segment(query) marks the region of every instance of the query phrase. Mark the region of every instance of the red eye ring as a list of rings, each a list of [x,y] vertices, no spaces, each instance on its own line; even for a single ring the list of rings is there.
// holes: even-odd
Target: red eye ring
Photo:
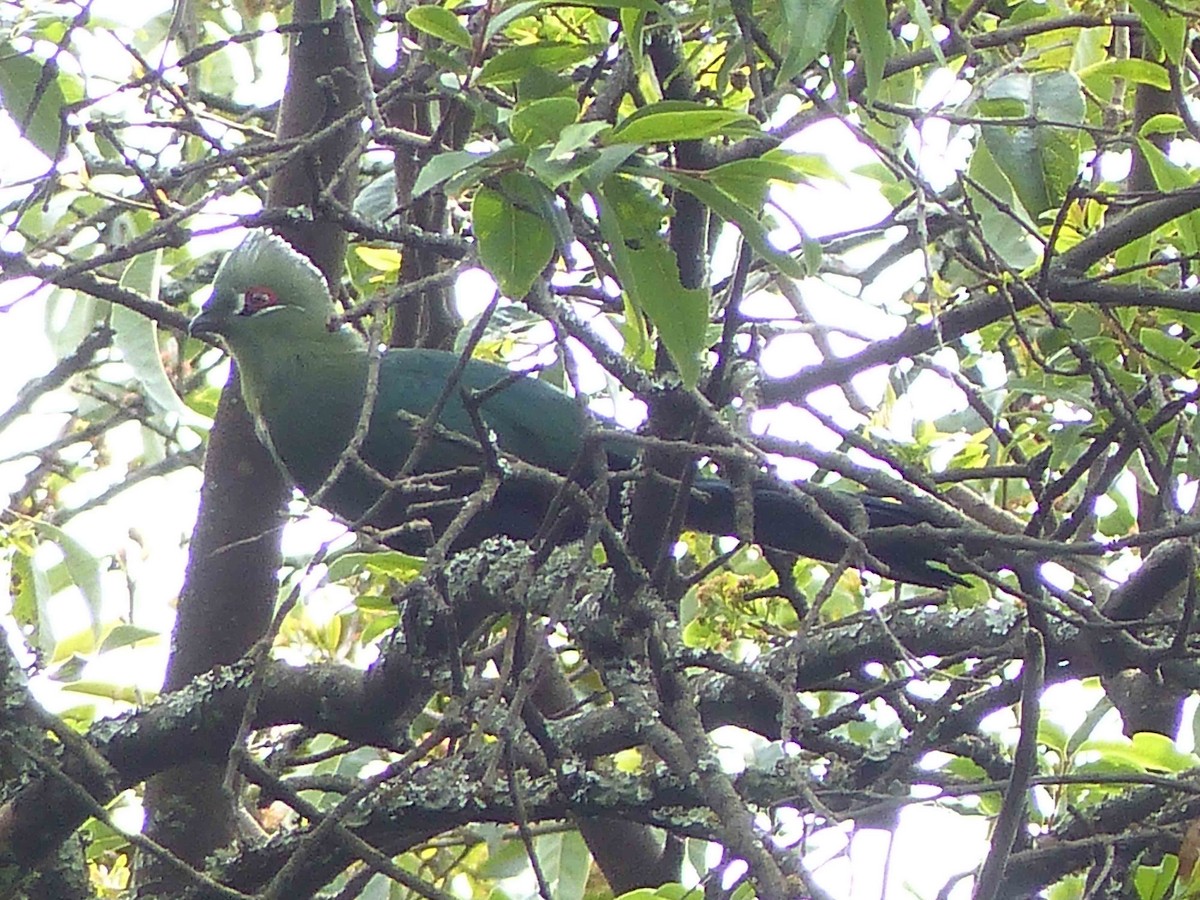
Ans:
[[[276,294],[266,287],[259,286],[247,289],[243,295],[243,304],[239,314],[249,316],[274,305],[278,302]]]

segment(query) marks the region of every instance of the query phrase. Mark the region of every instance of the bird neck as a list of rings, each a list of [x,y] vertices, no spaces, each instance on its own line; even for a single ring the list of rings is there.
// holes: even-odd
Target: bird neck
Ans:
[[[358,334],[348,327],[332,331],[307,331],[248,337],[230,346],[241,374],[242,392],[248,408],[256,419],[262,414],[263,398],[274,391],[307,391],[318,387],[321,380],[336,372],[342,377],[359,378],[365,383],[368,361],[366,344]]]

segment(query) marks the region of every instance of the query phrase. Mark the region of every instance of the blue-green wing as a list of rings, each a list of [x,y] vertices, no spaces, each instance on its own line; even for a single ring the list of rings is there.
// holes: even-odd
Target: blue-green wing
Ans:
[[[484,391],[504,382],[506,386],[487,397],[479,407],[479,419],[495,436],[501,450],[525,461],[563,474],[570,469],[580,449],[584,414],[573,397],[534,377],[513,378],[510,369],[473,359],[463,371],[459,385],[469,391]],[[413,449],[416,424],[427,416],[443,390],[458,361],[458,355],[438,350],[407,349],[388,351],[381,362],[379,390],[367,447],[367,458],[384,471],[398,471]],[[432,471],[479,462],[479,457],[466,443],[479,444],[480,436],[464,404],[462,389],[453,389],[438,421],[444,429],[466,437],[466,442],[434,436],[415,471]]]

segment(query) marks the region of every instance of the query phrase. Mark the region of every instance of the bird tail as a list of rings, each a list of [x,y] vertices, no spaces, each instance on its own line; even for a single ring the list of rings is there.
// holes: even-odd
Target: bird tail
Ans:
[[[761,545],[830,563],[837,563],[845,553],[848,543],[836,534],[816,509],[850,533],[861,535],[870,554],[888,566],[887,576],[932,588],[945,588],[966,583],[945,567],[946,548],[937,546],[921,536],[899,532],[880,534],[876,529],[929,524],[927,519],[901,503],[868,495],[808,487],[804,496],[781,485],[761,481],[752,485],[754,540]],[[731,484],[718,478],[702,477],[695,481],[684,524],[690,529],[716,534],[737,533],[736,492]]]

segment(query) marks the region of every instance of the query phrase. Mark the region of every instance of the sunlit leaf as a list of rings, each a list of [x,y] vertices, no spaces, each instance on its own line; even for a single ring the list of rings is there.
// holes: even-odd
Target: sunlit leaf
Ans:
[[[328,575],[329,581],[338,581],[364,571],[402,580],[419,574],[424,564],[421,558],[395,551],[377,551],[368,553],[352,552],[340,554],[329,566]]]
[[[92,633],[97,640],[99,636],[103,597],[101,565],[99,560],[79,541],[62,529],[44,520],[34,520],[32,525],[46,539],[57,545],[63,554],[64,564],[73,584],[79,589],[84,598],[90,616]]]
[[[551,260],[555,249],[554,234],[541,213],[543,188],[527,176],[511,171],[497,180],[498,189],[485,186],[476,193],[472,207],[474,226],[481,261],[495,279],[506,296],[518,298],[528,292],[534,281]]]
[[[52,160],[58,157],[65,134],[65,114],[69,91],[72,99],[79,99],[82,93],[75,76],[60,71],[56,64],[40,60],[31,53],[18,51],[10,44],[0,42],[0,108],[7,112],[26,138],[48,158]]]
[[[1186,18],[1173,12],[1154,0],[1131,0],[1130,7],[1140,18],[1144,26],[1160,45],[1172,65],[1179,65],[1183,57],[1188,25]]]
[[[878,91],[883,75],[884,67],[891,53],[892,43],[887,7],[884,0],[845,0],[843,7],[858,38],[861,57],[860,62],[866,79],[866,98],[873,98]]]
[[[481,86],[509,83],[518,81],[532,70],[563,71],[575,64],[590,58],[601,48],[596,45],[581,43],[562,43],[547,41],[509,48],[488,59],[482,67],[474,83]]]
[[[826,50],[838,18],[842,13],[844,0],[831,0],[827,2],[813,2],[809,0],[781,0],[787,23],[788,51],[781,68],[780,77],[788,80],[801,72]]]
[[[513,138],[519,143],[529,146],[535,146],[557,140],[565,128],[573,124],[579,113],[579,105],[573,98],[563,97],[552,97],[538,100],[519,106],[509,121],[509,125]]]
[[[719,108],[689,101],[661,101],[646,106],[621,121],[604,140],[609,144],[645,144],[669,141],[694,140],[722,134],[734,134],[759,131],[758,122],[740,111]]]
[[[445,7],[426,5],[411,7],[405,13],[405,20],[417,29],[440,39],[450,44],[466,49],[471,49],[473,39],[459,20],[458,16]]]
[[[148,400],[161,412],[179,415],[190,421],[193,415],[179,396],[163,364],[163,354],[158,342],[157,323],[146,316],[115,303],[110,314],[114,333],[114,345],[120,350],[125,361],[132,369]],[[121,279],[122,286],[135,290],[153,300],[157,300],[162,269],[162,252],[156,251],[135,257],[124,270]]]
[[[140,642],[148,640],[153,640],[163,637],[159,632],[129,624],[121,623],[112,628],[104,638],[99,648],[100,653],[106,652],[123,647],[133,646]]]
[[[700,372],[700,354],[704,347],[708,320],[708,292],[702,289],[687,289],[682,284],[676,257],[659,232],[662,212],[648,195],[630,179],[617,176],[606,181],[601,190],[601,228],[621,277],[621,284],[634,307],[644,313],[656,327],[685,384],[696,385]]]
[[[465,151],[451,151],[434,156],[422,169],[415,182],[413,189],[414,198],[419,197],[433,188],[469,168],[487,159],[487,155]]]

